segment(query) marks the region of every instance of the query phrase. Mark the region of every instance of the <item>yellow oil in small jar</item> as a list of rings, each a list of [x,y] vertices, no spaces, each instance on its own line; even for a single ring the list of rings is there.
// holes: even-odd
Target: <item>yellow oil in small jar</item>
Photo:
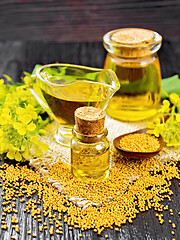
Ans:
[[[160,35],[150,30],[136,29],[121,29],[107,33],[104,37],[104,46],[109,52],[105,60],[104,68],[108,68],[114,70],[120,82],[121,87],[111,99],[106,112],[112,117],[124,121],[138,121],[150,118],[156,114],[160,105],[161,77],[160,63],[156,52],[160,47],[161,43],[161,39]],[[118,37],[120,37],[120,42],[118,42]],[[145,37],[146,42],[143,42]]]
[[[107,138],[107,133],[108,135],[107,129],[104,129],[104,122],[106,113],[102,110],[97,108],[91,107],[79,107],[75,112],[75,125],[73,129],[73,136],[71,142],[71,171],[73,176],[83,181],[102,180],[108,176],[109,172],[109,142]]]
[[[109,148],[105,143],[104,147],[100,146],[102,143],[101,144],[91,144],[91,146],[87,146],[86,144],[82,144],[80,148],[76,148],[72,150],[71,170],[73,175],[78,178],[84,181],[91,180],[102,180],[108,176],[109,172]],[[102,149],[98,150],[98,145]],[[91,150],[93,149],[94,151]]]

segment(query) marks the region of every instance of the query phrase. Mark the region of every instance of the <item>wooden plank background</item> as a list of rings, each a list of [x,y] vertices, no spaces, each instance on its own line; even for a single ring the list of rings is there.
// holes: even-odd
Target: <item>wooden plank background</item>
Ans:
[[[104,34],[110,30],[125,27],[139,27],[151,29],[158,32],[166,39],[175,38],[180,37],[180,33],[179,29],[180,23],[180,0],[105,0],[38,0],[0,0],[0,40],[39,40],[63,42],[84,42],[101,41]]]
[[[23,71],[31,71],[37,63],[43,64],[57,62],[65,62],[96,67],[103,67],[106,52],[102,44],[102,38],[104,34],[110,30],[123,27],[141,27],[155,30],[161,34],[165,40],[159,53],[163,77],[168,77],[176,74],[180,74],[180,0],[94,0],[21,0],[0,0],[0,78],[5,74],[11,76],[15,81],[19,81]],[[160,225],[153,209],[138,215],[132,224],[124,224],[117,233],[114,229],[107,229],[100,237],[92,231],[83,232],[82,237],[79,237],[80,230],[76,229],[70,230],[67,225],[62,222],[63,228],[63,235],[58,236],[56,235],[50,236],[48,231],[40,233],[38,229],[38,222],[33,220],[30,215],[25,214],[22,209],[24,203],[20,203],[20,198],[17,199],[17,205],[19,209],[17,216],[20,228],[20,233],[16,235],[16,240],[31,240],[35,238],[26,234],[28,229],[36,233],[36,239],[43,240],[100,240],[105,239],[104,235],[108,234],[110,240],[168,240],[173,238],[168,220],[171,218],[176,225],[175,240],[180,239],[179,209],[180,195],[179,181],[173,179],[171,188],[175,194],[172,197],[172,202],[164,202],[174,211],[174,216],[170,216],[166,211],[164,215],[165,224]],[[9,231],[2,231],[0,227],[0,240],[9,240],[12,233],[11,218],[9,214],[7,219]],[[2,216],[2,202],[3,200],[0,194],[0,219]],[[49,222],[46,217],[45,221]],[[50,226],[48,222],[48,229]]]
[[[0,78],[2,78],[3,74],[7,74],[11,77],[16,81],[20,81],[20,79],[24,71],[32,72],[33,69],[36,64],[45,64],[57,62],[65,63],[69,63],[82,65],[94,67],[102,68],[105,60],[106,52],[101,42],[81,43],[58,43],[54,42],[32,41],[0,41]],[[160,60],[162,73],[162,77],[165,78],[177,74],[180,76],[180,47],[179,40],[170,41],[164,40],[161,48],[158,53]]]

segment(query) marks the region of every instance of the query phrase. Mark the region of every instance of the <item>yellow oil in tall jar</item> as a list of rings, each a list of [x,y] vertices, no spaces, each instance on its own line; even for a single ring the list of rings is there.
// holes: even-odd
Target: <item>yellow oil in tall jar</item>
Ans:
[[[159,60],[156,52],[160,48],[161,42],[161,36],[153,31],[141,29],[120,29],[111,32],[104,36],[104,46],[109,52],[106,57],[104,67],[114,70],[121,84],[121,88],[116,93],[111,100],[106,111],[112,117],[124,121],[138,121],[150,118],[157,113],[160,103],[161,79],[161,73]],[[120,42],[118,42],[118,37],[120,37]]]

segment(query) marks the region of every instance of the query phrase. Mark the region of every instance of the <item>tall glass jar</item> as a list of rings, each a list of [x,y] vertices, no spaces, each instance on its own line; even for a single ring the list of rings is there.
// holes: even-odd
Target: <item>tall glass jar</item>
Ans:
[[[161,78],[161,73],[159,60],[157,54],[157,52],[161,46],[162,38],[158,33],[150,30],[134,28],[125,28],[111,31],[104,35],[103,40],[104,46],[108,52],[107,56],[105,60],[104,68],[108,68],[114,70],[120,81],[121,87],[111,99],[106,112],[112,117],[124,121],[140,121],[151,117],[156,114],[160,104]]]
[[[107,137],[108,131],[104,126],[105,112],[100,109],[92,107],[80,107],[75,112],[75,125],[73,129],[73,136],[71,142],[71,171],[74,176],[79,179],[84,181],[95,180],[102,180],[108,176],[109,172],[109,142]]]

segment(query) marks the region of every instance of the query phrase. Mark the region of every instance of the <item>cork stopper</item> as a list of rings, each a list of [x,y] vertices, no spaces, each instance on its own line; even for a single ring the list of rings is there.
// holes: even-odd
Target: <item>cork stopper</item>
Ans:
[[[118,43],[126,45],[134,45],[147,44],[153,42],[154,36],[154,32],[150,30],[145,29],[133,28],[127,28],[123,29],[119,30],[121,31],[116,32],[112,35],[111,40]]]
[[[81,107],[75,110],[75,119],[76,131],[79,133],[86,135],[90,135],[94,136],[103,133],[104,129],[104,125],[106,114],[106,112],[101,109],[93,107]]]

